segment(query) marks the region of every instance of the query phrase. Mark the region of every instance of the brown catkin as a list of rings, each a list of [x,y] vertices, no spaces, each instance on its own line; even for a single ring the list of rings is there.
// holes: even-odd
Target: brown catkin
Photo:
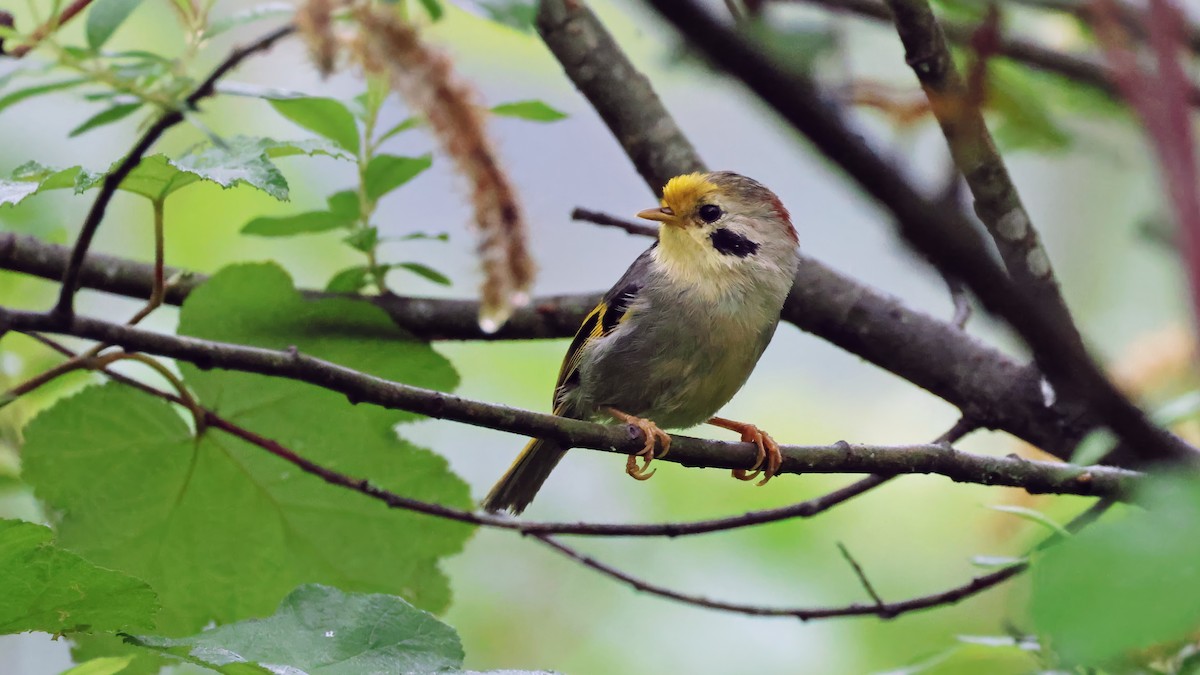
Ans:
[[[332,15],[338,0],[309,0],[296,11],[295,23],[309,50],[310,55],[319,72],[325,77],[332,73],[335,67],[338,49],[338,42],[334,32]]]
[[[526,223],[513,186],[501,167],[485,127],[486,118],[473,89],[455,73],[450,59],[424,42],[415,28],[385,6],[364,5],[355,11],[362,30],[355,51],[366,70],[385,74],[393,87],[414,111],[424,116],[446,154],[452,158],[457,169],[469,181],[476,225],[479,234],[478,253],[484,277],[481,292],[480,326],[486,331],[497,330],[511,314],[514,306],[526,303],[536,269],[528,251]]]

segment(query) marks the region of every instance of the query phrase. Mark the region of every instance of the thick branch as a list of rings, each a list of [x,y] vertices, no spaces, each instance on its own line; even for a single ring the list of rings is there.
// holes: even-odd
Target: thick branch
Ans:
[[[1049,315],[1063,324],[1065,332],[1079,338],[1054,276],[1051,263],[987,127],[975,96],[971,96],[966,82],[957,70],[941,27],[926,0],[887,0],[906,53],[906,60],[921,84],[944,134],[952,156],[974,197],[975,211],[989,232],[1011,277],[1019,289],[1043,305]]]
[[[901,377],[952,403],[984,428],[1001,429],[1062,458],[1069,458],[1076,443],[1097,423],[1091,418],[1081,417],[1064,402],[1046,407],[1039,386],[1040,372],[1021,365],[954,326],[912,310],[893,297],[863,285],[812,259],[805,258],[783,311],[783,319]],[[599,294],[542,297],[520,310],[495,335],[483,334],[477,324],[478,305],[475,301],[416,298],[391,295],[369,298],[399,325],[422,339],[516,339],[570,337],[599,299]],[[154,269],[150,265],[98,254],[89,254],[81,271],[81,282],[88,287],[138,298],[150,297]],[[61,278],[70,250],[27,235],[0,233],[0,267],[51,279]],[[179,305],[193,288],[208,278],[201,274],[187,274],[168,268],[166,277],[175,279],[166,293],[166,302]],[[301,291],[307,298],[327,297],[320,291]]]
[[[1111,383],[1062,323],[1049,316],[1042,306],[1016,291],[1004,270],[993,261],[985,245],[962,213],[923,196],[899,170],[882,159],[846,124],[841,115],[824,100],[810,78],[777,62],[744,36],[722,25],[693,1],[649,0],[650,4],[688,37],[690,43],[713,63],[736,76],[851,178],[863,191],[894,216],[898,231],[910,244],[942,270],[964,280],[988,310],[1007,321],[1029,345],[1057,391],[1086,401],[1093,412],[1145,461],[1169,461],[1195,463],[1200,457],[1196,450],[1171,433],[1157,427]]]
[[[680,174],[703,170],[703,165],[689,141],[673,123],[659,124],[669,118],[660,100],[644,75],[637,70],[616,44],[612,37],[586,5],[576,0],[541,0],[536,19],[537,31],[572,81],[603,119],[652,191],[657,195],[669,179]],[[596,101],[622,99],[623,105],[596,105]]]
[[[589,448],[631,455],[643,448],[641,433],[632,427],[603,425],[474,401],[445,393],[392,382],[293,351],[279,351],[158,333],[77,316],[65,328],[53,314],[0,310],[0,333],[9,330],[56,333],[90,339],[137,351],[186,361],[201,367],[249,372],[306,382],[344,395],[350,400],[518,434],[557,440],[570,447]],[[961,453],[941,444],[892,447],[860,446],[841,443],[828,447],[784,446],[781,473],[937,473],[958,481],[1022,487],[1030,491],[1116,497],[1127,494],[1139,473],[1107,467],[1082,467],[1005,457],[990,457]],[[687,466],[732,469],[753,466],[757,447],[748,443],[729,443],[676,436],[666,460]]]

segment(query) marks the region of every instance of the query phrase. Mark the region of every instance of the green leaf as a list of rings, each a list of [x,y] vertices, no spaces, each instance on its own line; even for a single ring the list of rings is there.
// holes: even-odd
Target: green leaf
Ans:
[[[491,20],[527,33],[533,33],[536,15],[536,6],[531,0],[488,0],[479,4],[481,8]]]
[[[379,136],[376,142],[381,143],[402,132],[420,126],[423,120],[419,117],[409,117],[404,120],[393,127],[386,132]]]
[[[1073,535],[1061,525],[1041,512],[1031,508],[1014,505],[991,505],[986,508],[1004,513],[1007,513],[1042,526],[1054,533],[1062,536],[1069,537]]]
[[[74,87],[90,81],[86,78],[73,78],[67,80],[37,85],[16,90],[9,93],[0,98],[0,112],[8,107],[26,99],[41,95]]]
[[[397,594],[428,610],[445,609],[450,591],[437,561],[458,552],[473,528],[393,509],[357,493],[326,484],[240,439],[211,428],[197,440],[175,407],[140,392],[109,383],[60,402],[27,425],[23,455],[25,479],[60,517],[59,541],[99,564],[139,576],[154,586],[163,605],[157,630],[178,635],[196,631],[210,622],[224,623],[270,613],[288,591],[305,582],[332,583],[343,589]],[[284,272],[274,265],[241,265],[222,270],[190,294],[180,314],[179,333],[281,350],[293,345],[303,352],[385,378],[444,391],[457,385],[457,375],[442,356],[396,327],[382,310],[366,302],[348,299],[304,300]],[[180,370],[199,400],[233,422],[279,442],[308,459],[410,497],[470,509],[468,487],[450,472],[444,459],[396,437],[395,425],[416,415],[348,402],[344,396],[304,383],[244,373],[202,370],[180,363]]]
[[[430,167],[432,163],[432,156],[428,154],[418,157],[406,157],[384,154],[373,157],[370,161],[365,172],[364,185],[368,199],[374,202],[391,191],[405,184]]]
[[[439,0],[420,0],[420,3],[432,20],[436,22],[442,18],[444,14],[444,11]]]
[[[1154,479],[1143,486],[1138,503],[1146,510],[1128,510],[1120,519],[1097,523],[1045,552],[1033,567],[1031,610],[1037,630],[1047,635],[1055,650],[1067,664],[1100,665],[1116,660],[1128,651],[1187,637],[1200,622],[1200,566],[1200,482],[1169,477]]]
[[[1063,150],[1069,147],[1072,139],[1055,118],[1047,96],[1043,95],[1028,74],[1029,69],[991,61],[988,65],[988,94],[987,107],[999,117],[993,128],[993,134],[1001,147],[1008,150],[1029,149],[1047,151]]]
[[[497,105],[490,109],[493,114],[538,122],[552,122],[566,119],[567,115],[539,100],[527,100]]]
[[[353,115],[349,109],[341,102],[330,98],[309,97],[305,98],[273,99],[268,101],[277,112],[298,125],[332,141],[350,153],[358,153],[360,144],[359,131]]]
[[[371,252],[377,245],[379,241],[378,229],[373,226],[356,229],[344,238],[345,242],[355,249],[365,253]]]
[[[75,554],[58,547],[51,541],[53,536],[49,528],[28,522],[0,519],[0,579],[4,579],[4,593],[0,595],[0,634],[40,631],[56,634],[81,630],[113,631],[152,628],[157,607],[155,594],[147,584],[131,576],[99,567]]]
[[[342,270],[336,273],[327,284],[325,290],[332,293],[358,293],[368,285],[370,277],[370,269],[365,266],[354,266]]]
[[[359,197],[356,191],[350,190],[346,190],[335,193],[327,198],[327,202],[330,212],[347,221],[357,221],[360,217],[360,204]]]
[[[392,267],[405,269],[418,275],[428,280],[441,285],[449,286],[453,283],[450,279],[441,273],[421,263],[409,262],[392,265]]]
[[[33,195],[46,190],[76,187],[76,192],[80,192],[92,186],[92,174],[77,166],[65,169],[55,169],[31,161],[15,169],[10,180],[0,180],[0,205],[14,205]]]
[[[292,4],[284,2],[268,2],[263,4],[247,8],[233,13],[227,16],[212,21],[203,34],[203,39],[207,40],[235,28],[261,19],[291,17],[295,12],[295,8]]]
[[[119,104],[106,109],[88,119],[70,132],[68,137],[74,137],[96,128],[118,121],[132,114],[142,107],[142,102]]]
[[[116,657],[101,657],[89,660],[65,671],[60,675],[116,675],[126,669],[134,659],[133,655]]]
[[[277,217],[258,217],[247,223],[241,230],[241,234],[274,237],[292,236],[299,234],[323,232],[352,225],[354,221],[348,221],[329,211],[316,211],[289,216]]]
[[[465,655],[458,636],[453,629],[396,596],[376,594],[349,594],[321,585],[304,585],[287,596],[272,616],[215,628],[190,637],[175,639],[155,637],[136,637],[137,644],[222,670],[226,665],[247,663],[270,664],[271,672],[304,673],[326,675],[358,675],[362,673],[398,673],[425,674],[459,672]]]
[[[286,179],[265,153],[253,146],[240,146],[232,143],[225,147],[214,146],[191,152],[171,162],[174,167],[227,188],[242,184],[256,188],[281,201],[289,199],[288,185]]]
[[[92,50],[98,50],[103,45],[138,6],[142,0],[96,0],[89,10],[85,26],[86,39],[89,46]]]

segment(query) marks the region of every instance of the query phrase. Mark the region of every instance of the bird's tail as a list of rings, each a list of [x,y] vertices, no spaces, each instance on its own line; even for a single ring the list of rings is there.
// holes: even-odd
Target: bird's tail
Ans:
[[[486,511],[493,512],[507,509],[514,514],[520,514],[531,502],[552,471],[568,450],[557,442],[535,439],[528,444],[505,474],[494,487],[483,502],[483,507]]]

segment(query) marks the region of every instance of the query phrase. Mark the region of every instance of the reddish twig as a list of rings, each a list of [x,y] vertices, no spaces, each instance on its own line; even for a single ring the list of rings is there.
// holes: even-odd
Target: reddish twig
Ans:
[[[49,20],[37,28],[29,36],[28,41],[5,53],[8,56],[19,59],[38,46],[42,40],[63,26],[86,8],[93,0],[75,0],[71,4],[64,8],[58,16]]]
[[[1090,17],[1111,69],[1111,75],[1122,96],[1137,113],[1156,154],[1182,244],[1181,258],[1188,273],[1194,318],[1200,322],[1200,188],[1189,107],[1190,82],[1182,64],[1181,53],[1187,49],[1183,15],[1167,0],[1151,0],[1144,16],[1144,30],[1156,67],[1152,70],[1141,67],[1124,22],[1137,17],[1111,0],[1098,0]]]

